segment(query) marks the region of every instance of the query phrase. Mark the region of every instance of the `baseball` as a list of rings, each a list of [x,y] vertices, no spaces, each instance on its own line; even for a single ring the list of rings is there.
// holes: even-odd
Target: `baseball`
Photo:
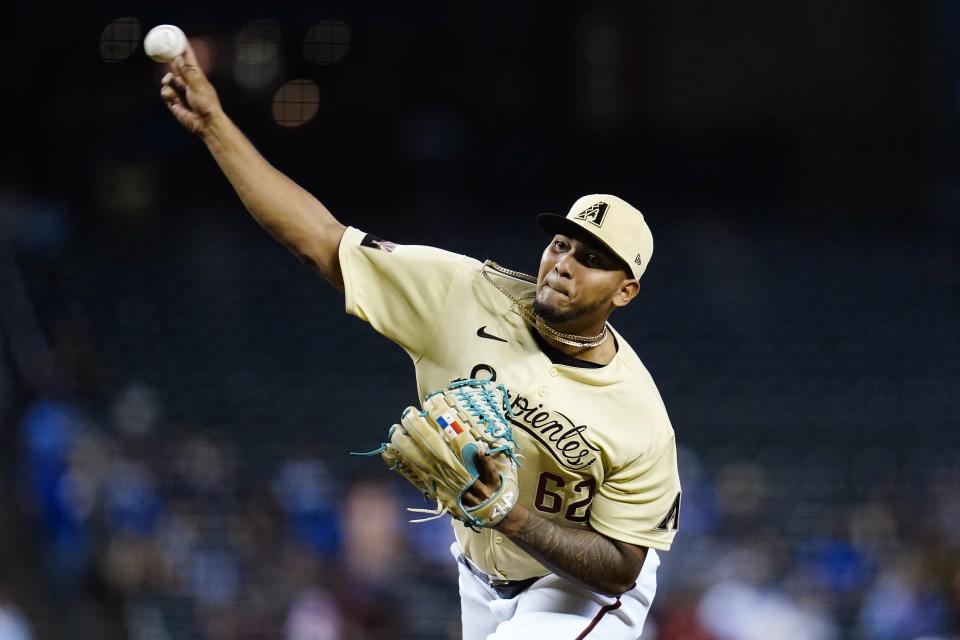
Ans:
[[[155,27],[148,32],[144,40],[144,49],[146,54],[156,62],[169,63],[185,51],[187,42],[185,34],[178,26],[163,24]]]

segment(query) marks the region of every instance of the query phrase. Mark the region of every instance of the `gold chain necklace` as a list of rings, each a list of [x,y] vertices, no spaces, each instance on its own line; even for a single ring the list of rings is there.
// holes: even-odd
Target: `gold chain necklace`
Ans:
[[[496,282],[492,278],[486,269],[489,268],[501,274],[521,280],[536,285],[536,279],[528,274],[503,267],[492,260],[488,260],[483,263],[481,273],[486,280],[512,302],[511,310],[518,314],[523,320],[545,335],[558,342],[566,345],[585,349],[599,346],[608,338],[608,324],[604,325],[603,330],[596,336],[582,336],[575,334],[562,333],[551,327],[539,316],[533,312],[532,301],[535,297],[535,293],[517,298]]]

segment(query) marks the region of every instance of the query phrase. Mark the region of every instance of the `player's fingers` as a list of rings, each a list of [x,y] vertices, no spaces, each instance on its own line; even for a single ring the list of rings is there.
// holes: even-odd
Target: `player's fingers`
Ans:
[[[167,107],[173,114],[177,120],[182,122],[186,115],[186,110],[180,102],[176,100],[166,100],[165,103]]]
[[[188,41],[184,52],[174,60],[174,65],[179,76],[189,85],[195,82],[201,81],[204,77],[194,52]]]
[[[496,485],[499,477],[497,468],[491,456],[482,451],[478,455],[478,468],[480,472],[479,480],[487,485]]]
[[[194,131],[196,114],[174,93],[162,96],[167,107],[178,121],[184,126]]]
[[[187,63],[188,64],[196,67],[199,69],[200,66],[194,50],[188,39],[186,45],[184,53],[182,55]]]
[[[177,101],[180,99],[176,92],[172,87],[168,86],[163,86],[160,91],[160,95],[166,102]]]
[[[175,67],[177,76],[189,84],[193,80],[194,80],[199,76],[199,72],[195,68],[189,67],[182,56],[178,56],[172,63]]]
[[[168,63],[169,70],[168,75],[175,77],[179,76],[179,69],[177,65],[177,57],[174,60]]]
[[[499,488],[499,473],[491,457],[484,452],[479,452],[476,456],[477,466],[480,473],[479,477],[469,488],[468,493],[473,499],[474,504],[484,501],[494,495]]]
[[[177,91],[171,86],[165,86],[161,88],[160,94],[163,99],[168,102],[183,102],[183,97],[181,93]]]
[[[172,88],[183,102],[188,102],[187,97],[187,87],[185,83],[179,78],[175,78],[168,87]]]
[[[472,485],[464,495],[464,503],[470,506],[474,506],[483,502],[492,494],[489,494],[478,480]]]
[[[170,82],[161,86],[161,94],[166,100],[168,97],[178,99],[180,103],[189,104],[186,95],[186,87],[182,81],[178,78],[174,78],[168,81]]]
[[[197,132],[199,129],[199,122],[195,114],[177,101],[176,103],[167,103],[168,108],[180,124],[192,132]]]
[[[186,89],[186,85],[181,77],[172,72],[168,72],[161,78],[161,85],[168,86],[172,86],[181,91]]]

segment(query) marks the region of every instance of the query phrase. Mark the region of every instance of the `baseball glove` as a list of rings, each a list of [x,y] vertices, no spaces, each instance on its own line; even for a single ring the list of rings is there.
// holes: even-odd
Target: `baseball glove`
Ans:
[[[430,394],[424,399],[422,411],[410,406],[404,410],[399,424],[394,424],[388,431],[388,441],[376,450],[363,455],[379,454],[388,466],[408,480],[429,500],[437,503],[434,509],[407,509],[412,512],[431,515],[410,522],[422,522],[440,517],[446,512],[475,530],[495,525],[509,513],[518,499],[517,469],[520,464],[519,447],[514,440],[508,417],[512,416],[507,389],[503,385],[485,380],[469,379],[452,383],[444,389]],[[474,506],[464,504],[464,496],[480,475],[476,457],[483,450],[494,462],[501,478],[498,492],[482,503]]]

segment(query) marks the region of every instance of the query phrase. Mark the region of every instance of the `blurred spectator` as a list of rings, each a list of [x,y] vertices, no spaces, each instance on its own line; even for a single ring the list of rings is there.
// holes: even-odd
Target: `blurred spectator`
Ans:
[[[923,552],[919,549],[906,549],[890,560],[891,564],[883,569],[865,595],[860,617],[860,631],[866,640],[891,640],[931,635],[945,631],[946,606],[942,595],[935,590],[923,570],[922,564]]]
[[[36,518],[43,548],[47,574],[58,596],[66,600],[77,586],[87,568],[92,549],[86,521],[90,514],[96,490],[79,475],[71,474],[71,459],[78,441],[84,436],[87,428],[79,408],[69,401],[50,395],[36,400],[23,416],[20,429],[24,442],[28,508]]]
[[[668,606],[658,608],[657,615],[647,622],[644,628],[642,639],[669,640],[716,640],[716,637],[706,630],[698,614],[701,593],[695,591],[687,592],[671,592]]]
[[[338,598],[343,615],[344,637],[369,639],[392,638],[405,633],[405,619],[399,619],[392,612],[402,609],[400,595],[406,587],[403,573],[407,568],[406,545],[401,536],[400,519],[402,508],[391,488],[378,483],[360,482],[349,488],[344,507],[344,555],[342,559],[342,572],[338,588]]]
[[[716,530],[718,518],[715,489],[708,472],[696,452],[689,447],[683,446],[678,446],[678,462],[684,495],[682,506],[683,526],[685,532],[695,534],[707,534]]]
[[[309,588],[300,593],[293,602],[284,627],[284,640],[339,640],[343,637],[341,627],[340,616],[337,604],[330,595],[316,588]]]
[[[789,599],[774,591],[761,589],[745,581],[731,580],[717,583],[708,589],[699,605],[699,618],[705,629],[718,640],[767,640],[774,638],[797,640],[836,640],[841,637],[837,626],[823,611],[805,610]]]
[[[0,640],[31,640],[33,637],[31,627],[26,617],[20,609],[10,600],[5,592],[5,588],[1,577],[0,580]]]
[[[338,552],[341,544],[338,517],[337,488],[324,463],[317,458],[298,455],[283,462],[273,485],[274,493],[287,514],[289,528],[304,547],[321,557],[329,557]]]
[[[346,497],[344,523],[345,552],[344,567],[353,580],[374,584],[383,584],[392,582],[403,565],[402,551],[406,546],[401,536],[400,519],[403,509],[391,487],[371,482],[362,482],[351,487]]]

